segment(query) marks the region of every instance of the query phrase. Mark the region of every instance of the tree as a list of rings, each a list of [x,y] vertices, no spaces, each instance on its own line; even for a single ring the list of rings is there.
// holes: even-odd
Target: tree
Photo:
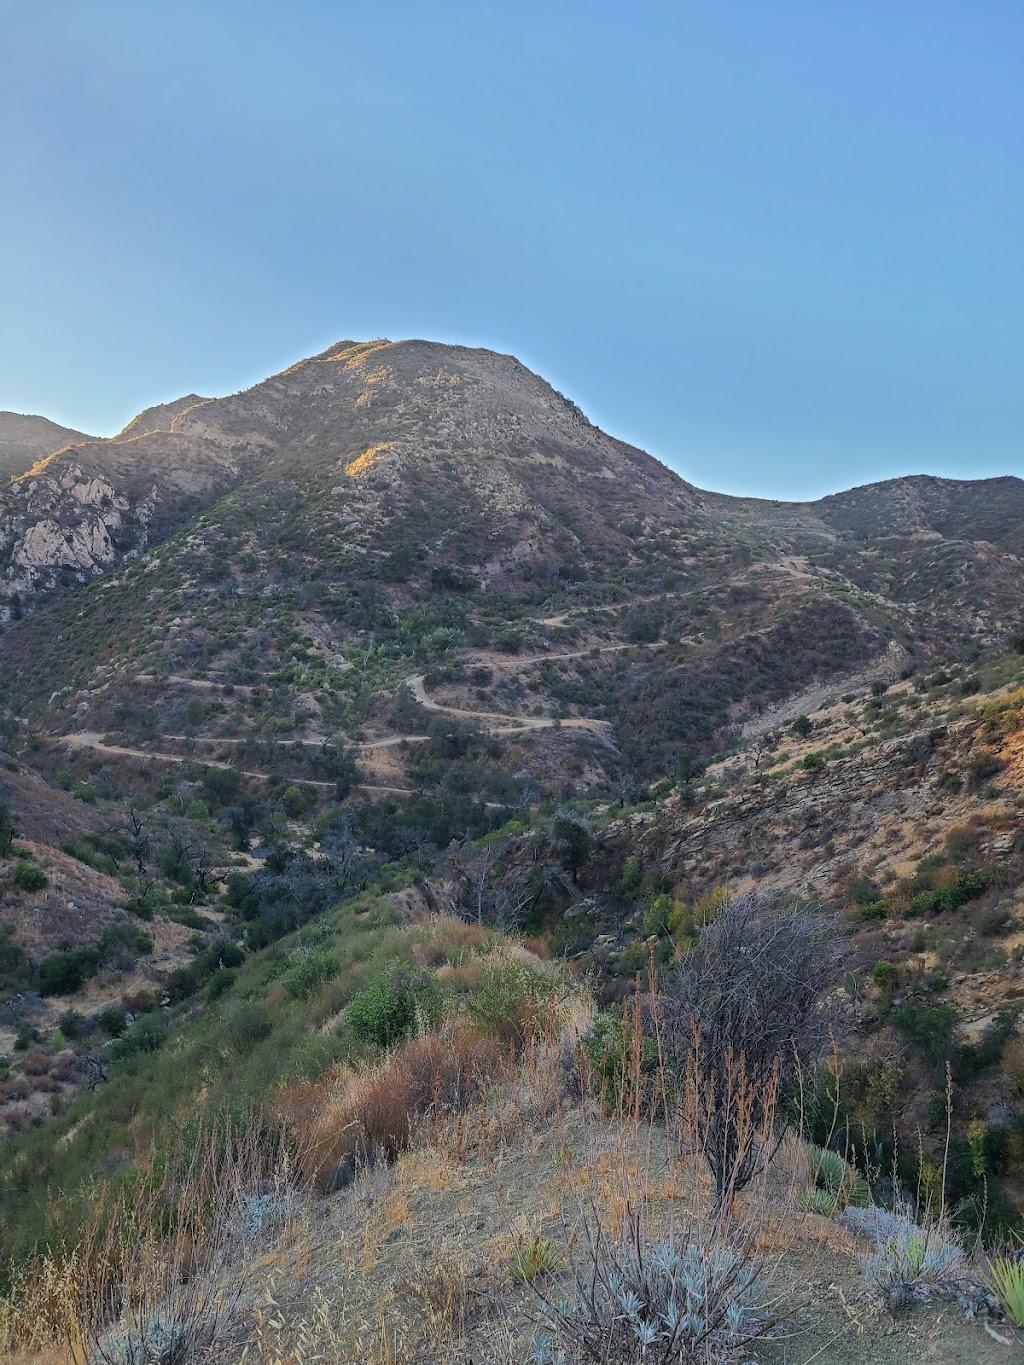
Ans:
[[[10,806],[6,801],[0,801],[0,858],[6,857],[10,851],[17,832]]]
[[[582,823],[567,816],[559,816],[554,820],[553,835],[558,855],[566,870],[570,873],[573,883],[577,884],[579,873],[586,865],[590,858],[592,842],[589,832]]]
[[[659,1010],[673,1069],[686,1076],[686,1090],[695,1103],[698,1139],[715,1182],[717,1205],[721,1211],[763,1165],[765,1132],[778,1091],[798,1065],[815,1057],[827,1035],[827,1015],[818,1006],[823,992],[839,978],[842,956],[833,922],[821,914],[802,909],[784,909],[767,897],[753,893],[738,898],[702,930],[695,946],[685,955],[668,985]]]
[[[467,919],[482,925],[488,922],[503,932],[510,932],[520,926],[534,897],[528,870],[508,861],[513,841],[495,841],[474,851],[469,845],[453,841],[448,850],[448,856],[457,881],[454,907]]]

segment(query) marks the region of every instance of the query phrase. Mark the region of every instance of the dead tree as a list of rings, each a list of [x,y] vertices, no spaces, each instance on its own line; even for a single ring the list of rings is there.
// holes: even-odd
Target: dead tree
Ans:
[[[703,928],[697,943],[684,958],[667,986],[658,1012],[672,1063],[692,1102],[698,1141],[714,1179],[718,1206],[722,1210],[763,1166],[765,1126],[779,1090],[797,1067],[817,1055],[828,1036],[828,1016],[820,1006],[822,995],[840,976],[842,955],[834,923],[821,913],[784,907],[754,892],[736,899],[719,917]]]

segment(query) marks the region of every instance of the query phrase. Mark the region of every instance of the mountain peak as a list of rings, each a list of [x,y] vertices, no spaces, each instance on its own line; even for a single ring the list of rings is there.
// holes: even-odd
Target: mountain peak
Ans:
[[[36,461],[70,444],[93,439],[83,433],[63,426],[39,415],[0,411],[0,477],[15,477],[24,472]]]

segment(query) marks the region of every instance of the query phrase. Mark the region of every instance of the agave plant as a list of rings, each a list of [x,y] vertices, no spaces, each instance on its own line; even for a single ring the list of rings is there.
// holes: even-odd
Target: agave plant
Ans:
[[[870,1202],[870,1189],[865,1180],[847,1160],[833,1150],[809,1144],[806,1150],[811,1163],[813,1186],[797,1197],[798,1207],[804,1210],[830,1216],[849,1206],[866,1207]]]

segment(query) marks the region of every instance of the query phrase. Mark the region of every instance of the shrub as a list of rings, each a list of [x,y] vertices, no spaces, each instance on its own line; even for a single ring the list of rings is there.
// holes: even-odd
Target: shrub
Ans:
[[[105,1008],[98,1013],[96,1017],[101,1028],[112,1038],[119,1038],[125,1031],[127,1027],[124,1010],[115,1006]]]
[[[664,1098],[664,1076],[656,1039],[643,1029],[638,1005],[620,1014],[603,1013],[597,1016],[589,1036],[584,1042],[583,1053],[589,1072],[589,1084],[591,1091],[609,1113],[652,1112],[658,1109]]]
[[[167,1029],[163,1020],[154,1014],[141,1019],[110,1045],[108,1055],[114,1060],[123,1060],[142,1054],[157,1051],[165,1044],[167,1036]]]
[[[48,886],[49,882],[47,875],[42,869],[25,862],[20,862],[14,873],[13,879],[15,884],[21,889],[27,891],[38,891]]]
[[[986,781],[1001,771],[1004,765],[998,755],[992,751],[982,749],[973,754],[967,764],[967,774],[969,783],[972,789],[976,789],[983,785]]]
[[[430,973],[420,972],[403,965],[395,965],[354,996],[346,1010],[346,1023],[353,1038],[360,1044],[382,1048],[391,1048],[411,1034],[420,1020],[436,1016],[439,1009],[439,988],[435,979]]]
[[[6,988],[8,984],[14,984],[27,974],[29,967],[28,956],[21,944],[13,937],[13,926],[3,924],[0,928],[0,989]]]
[[[377,1066],[364,1070],[342,1067],[333,1069],[321,1081],[287,1090],[278,1105],[279,1114],[300,1131],[299,1165],[303,1175],[327,1192],[350,1178],[360,1160],[393,1159],[410,1145],[415,1121],[436,1106],[445,1113],[464,1106],[503,1071],[507,1054],[498,1041],[474,1029],[462,1027],[403,1041]]]
[[[752,894],[738,898],[702,931],[695,947],[683,958],[656,1012],[666,1034],[671,1065],[678,1071],[689,1070],[688,1084],[699,1103],[699,1141],[715,1181],[716,1199],[721,1208],[761,1168],[760,1129],[770,1116],[780,1080],[784,1082],[798,1059],[809,1059],[825,1041],[827,1020],[817,1001],[840,974],[841,954],[832,922],[809,911],[784,909],[764,897]]]
[[[469,1017],[478,1027],[508,1044],[518,1047],[524,1045],[534,1031],[555,988],[556,981],[516,959],[486,963],[481,983],[467,1005]]]
[[[893,992],[898,982],[898,969],[895,964],[886,960],[881,960],[875,964],[872,973],[872,980],[879,989],[888,994]]]
[[[555,1365],[571,1351],[573,1359],[671,1365],[684,1361],[725,1361],[767,1329],[767,1316],[754,1299],[760,1269],[755,1263],[717,1238],[707,1236],[701,1242],[653,1241],[647,1234],[639,1215],[629,1210],[619,1237],[611,1237],[596,1216],[584,1220],[581,1251],[574,1260],[574,1282],[571,1296],[549,1296],[540,1282],[531,1282],[545,1309],[545,1324],[535,1338],[531,1359],[537,1365]]]
[[[283,981],[286,992],[294,999],[305,999],[322,985],[337,975],[340,969],[340,962],[337,955],[322,947],[304,951]]]
[[[87,976],[95,970],[97,959],[95,949],[81,949],[61,952],[44,959],[39,965],[39,993],[44,996],[71,994],[79,990]]]
[[[289,785],[281,794],[280,800],[286,814],[289,818],[298,819],[305,813],[308,807],[307,799],[300,788],[295,785]]]
[[[824,754],[819,751],[815,751],[804,756],[801,761],[804,769],[813,772],[818,772],[823,770],[826,766],[827,761]]]
[[[960,1015],[954,1004],[926,1005],[909,1002],[894,1010],[891,1016],[892,1024],[931,1061],[939,1061],[951,1052],[954,1032]]]

